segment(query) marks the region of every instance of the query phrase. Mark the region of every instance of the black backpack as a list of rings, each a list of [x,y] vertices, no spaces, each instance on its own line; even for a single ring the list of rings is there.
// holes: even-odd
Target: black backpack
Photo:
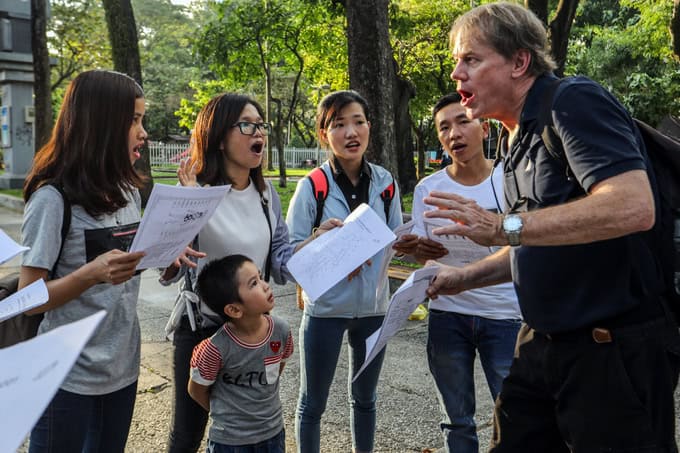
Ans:
[[[660,202],[660,212],[656,213],[656,225],[645,238],[652,251],[662,272],[666,300],[678,323],[680,323],[680,142],[668,137],[642,121],[634,118],[635,124],[645,145],[647,161],[651,163],[651,171],[656,181],[656,188]],[[539,112],[538,121],[542,139],[550,155],[562,162],[566,169],[567,177],[572,177],[560,139],[555,130],[551,112],[554,95],[563,79],[559,79],[550,84],[545,90]],[[654,186],[654,181],[650,178],[651,182]]]

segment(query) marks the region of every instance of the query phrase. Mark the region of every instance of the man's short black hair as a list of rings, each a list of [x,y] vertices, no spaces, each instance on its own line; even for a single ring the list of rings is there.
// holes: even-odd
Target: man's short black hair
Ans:
[[[462,97],[458,92],[454,92],[449,94],[445,95],[438,100],[433,108],[432,115],[433,120],[439,111],[449,105],[455,103],[461,103]]]
[[[241,302],[239,291],[238,270],[247,262],[252,262],[252,260],[244,255],[235,254],[226,256],[222,258],[211,261],[204,266],[198,275],[196,283],[196,292],[204,303],[213,311],[223,317],[225,321],[229,318],[224,314],[224,307],[230,303]]]

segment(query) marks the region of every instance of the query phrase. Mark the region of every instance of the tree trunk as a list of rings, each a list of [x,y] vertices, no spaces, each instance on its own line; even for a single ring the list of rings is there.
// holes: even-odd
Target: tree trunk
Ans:
[[[534,12],[543,23],[546,24],[548,23],[548,0],[525,0],[524,4],[526,8]]]
[[[674,4],[673,11],[670,24],[670,31],[672,38],[672,48],[676,59],[680,60],[680,0],[674,0]]]
[[[397,159],[398,177],[401,193],[409,193],[413,191],[418,180],[414,163],[413,154],[413,140],[411,123],[411,119],[409,111],[409,100],[415,96],[415,88],[412,83],[402,78],[396,77],[394,87],[395,133],[395,140],[396,144],[395,153]]]
[[[276,106],[274,130],[274,138],[276,142],[277,151],[279,159],[279,187],[284,188],[286,187],[286,177],[287,179],[286,170],[285,152],[284,125],[284,119],[282,109],[282,100],[275,98],[271,99],[272,104]]]
[[[416,140],[417,159],[418,163],[417,168],[417,176],[419,180],[425,176],[425,137],[427,133],[427,129],[424,121],[421,119],[417,125],[413,125],[413,129],[415,130]]]
[[[560,0],[557,9],[555,17],[550,23],[549,28],[549,38],[552,55],[557,65],[555,72],[558,76],[563,77],[567,54],[570,32],[576,12],[578,6],[579,0]]]
[[[142,76],[136,24],[132,7],[130,0],[103,0],[103,4],[108,28],[112,52],[112,57],[115,70],[129,75],[142,85]]]
[[[388,9],[389,0],[346,0],[348,55],[350,87],[358,92],[367,99],[369,106],[369,119],[371,123],[371,137],[367,152],[367,159],[384,167],[397,177],[395,129],[394,98],[395,74],[393,60],[393,51],[389,40]]]
[[[132,77],[142,86],[142,74],[135,18],[130,0],[102,0],[105,12],[112,52],[112,57],[115,70],[126,74]],[[141,150],[141,158],[136,162],[135,167],[141,174],[147,177],[147,182],[140,192],[143,207],[145,207],[153,186],[153,178],[151,172],[149,147],[145,146]]]
[[[52,114],[49,53],[47,48],[46,27],[46,0],[31,0],[31,44],[33,59],[34,83],[34,102],[35,120],[34,124],[35,142],[34,151],[38,151],[49,140],[52,129]]]

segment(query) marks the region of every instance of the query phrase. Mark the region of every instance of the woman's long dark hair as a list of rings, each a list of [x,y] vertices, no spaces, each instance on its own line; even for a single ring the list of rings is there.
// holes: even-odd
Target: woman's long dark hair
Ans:
[[[253,105],[262,117],[264,112],[257,102],[246,96],[233,93],[224,93],[213,98],[202,108],[197,117],[192,136],[191,152],[189,164],[195,165],[198,183],[203,184],[216,185],[233,183],[226,172],[225,159],[225,153],[229,151],[220,149],[220,145],[225,142],[228,133],[232,126],[237,123],[242,112],[247,104]],[[258,192],[263,193],[266,187],[262,170],[262,163],[259,166],[250,170],[250,176],[257,188]]]
[[[62,187],[71,204],[81,206],[92,216],[112,213],[127,205],[126,191],[142,185],[143,181],[130,164],[128,137],[134,116],[136,99],[145,97],[141,88],[130,76],[111,71],[94,70],[81,73],[69,84],[50,140],[37,153],[24,185],[24,200],[27,201],[36,190],[47,183],[54,183]]]

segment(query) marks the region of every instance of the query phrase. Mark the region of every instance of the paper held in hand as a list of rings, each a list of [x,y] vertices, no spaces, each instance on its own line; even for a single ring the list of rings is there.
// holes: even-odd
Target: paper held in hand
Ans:
[[[396,237],[392,231],[371,207],[366,204],[361,204],[345,219],[342,227],[333,229],[312,241],[296,253],[288,262],[287,266],[299,285],[304,289],[310,299],[314,301],[354,270],[362,265],[385,247],[392,243]]]
[[[29,249],[29,247],[22,246],[18,244],[2,230],[0,230],[0,263],[3,263],[11,259],[20,253],[24,251]]]
[[[145,269],[153,267],[163,268],[169,266],[184,250],[208,221],[225,195],[230,189],[230,185],[206,187],[186,187],[155,184],[148,202],[142,219],[129,251],[143,251],[147,253],[136,268]]]
[[[0,423],[2,434],[0,438],[0,452],[14,452],[20,447],[26,436],[34,426],[77,359],[81,351],[105,315],[105,311],[100,311],[88,317],[57,328],[22,343],[0,350],[0,364],[12,364],[0,368],[0,409]]]
[[[381,327],[366,339],[366,358],[362,366],[353,378],[353,382],[380,352],[391,338],[396,334],[416,307],[426,299],[426,291],[430,282],[439,270],[439,266],[429,266],[414,271],[395,292],[391,299]]]

